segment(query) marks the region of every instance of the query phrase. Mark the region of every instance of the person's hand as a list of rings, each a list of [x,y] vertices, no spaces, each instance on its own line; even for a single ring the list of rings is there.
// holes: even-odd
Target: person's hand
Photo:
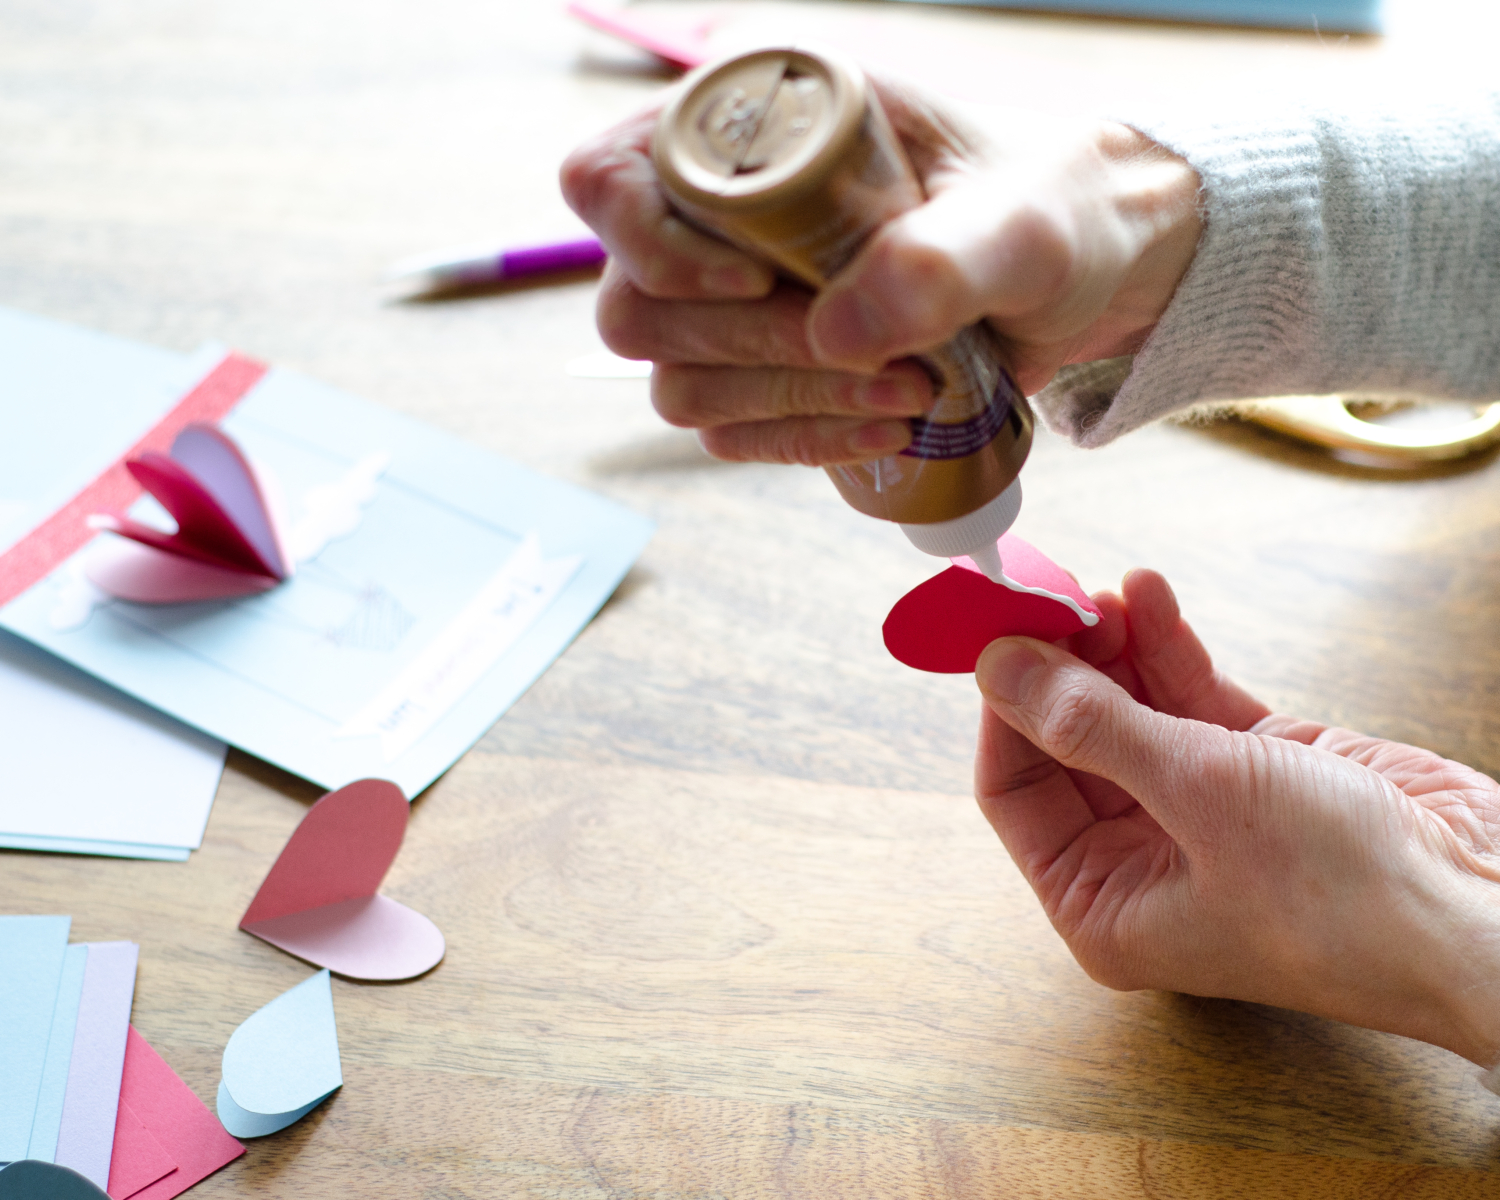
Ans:
[[[1422,1039],[1491,1067],[1500,1056],[1500,789],[1489,777],[1424,750],[1273,713],[1215,671],[1161,575],[1139,570],[1126,577],[1122,594],[1095,597],[1105,618],[1070,641],[1075,653],[1026,638],[1002,638],[985,649],[975,674],[985,701],[975,779],[980,805],[1081,966],[1097,981],[1116,989],[1163,989],[1277,1005]]]
[[[1061,121],[1014,109],[937,103],[909,88],[874,79],[874,85],[930,199],[884,226],[816,299],[747,255],[692,228],[671,211],[657,183],[648,147],[659,103],[575,150],[561,169],[564,196],[610,250],[598,307],[600,332],[612,350],[627,357],[653,360],[652,400],[667,422],[700,430],[705,449],[719,458],[824,464],[864,461],[896,452],[910,443],[909,417],[924,413],[933,400],[928,376],[905,356],[940,345],[964,327],[986,317],[1006,342],[1017,381],[1027,394],[1037,392],[1062,365],[1131,353],[1146,339],[1191,261],[1202,227],[1197,205],[1198,177],[1188,164],[1128,127],[1104,122]]]

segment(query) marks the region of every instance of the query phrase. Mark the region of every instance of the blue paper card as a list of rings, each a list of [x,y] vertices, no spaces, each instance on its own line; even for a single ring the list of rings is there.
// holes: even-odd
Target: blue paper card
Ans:
[[[50,916],[0,916],[0,1163],[23,1160],[28,1154],[34,1118],[41,1093],[71,917]]]
[[[310,379],[272,369],[220,424],[285,492],[292,542],[312,548],[291,579],[260,595],[210,602],[146,606],[107,598],[88,588],[85,548],[0,610],[0,624],[130,694],[214,736],[331,789],[370,776],[390,779],[413,797],[456,760],[537,678],[602,605],[649,539],[652,523],[599,496],[540,474]],[[119,454],[134,438],[91,430],[96,414],[116,402],[108,391],[57,382],[64,364],[100,354],[161,412],[163,382],[201,378],[223,353],[200,354],[188,370],[150,355],[132,366],[116,340],[73,329],[18,371],[0,355],[6,410],[50,405],[46,421],[33,420],[47,454],[59,454],[54,423],[84,430],[90,462],[107,461],[106,442]],[[64,496],[46,471],[32,469],[29,486],[47,502],[28,505],[33,518]],[[155,501],[145,496],[131,514],[169,527]],[[23,449],[0,447],[0,478]],[[0,349],[8,322],[36,323],[0,311]]]
[[[957,0],[964,6],[1065,12],[1107,16],[1357,33],[1379,33],[1382,27],[1382,0]],[[950,3],[954,0],[905,0],[916,3]]]

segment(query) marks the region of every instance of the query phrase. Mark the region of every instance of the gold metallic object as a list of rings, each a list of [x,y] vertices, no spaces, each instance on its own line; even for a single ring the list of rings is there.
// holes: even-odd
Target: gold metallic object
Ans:
[[[1388,424],[1365,420],[1351,411],[1351,407],[1388,406],[1390,402],[1383,398],[1332,395],[1278,397],[1244,403],[1239,409],[1245,417],[1274,430],[1337,451],[1385,460],[1395,467],[1461,458],[1500,443],[1500,402],[1491,403],[1469,421],[1440,426]]]

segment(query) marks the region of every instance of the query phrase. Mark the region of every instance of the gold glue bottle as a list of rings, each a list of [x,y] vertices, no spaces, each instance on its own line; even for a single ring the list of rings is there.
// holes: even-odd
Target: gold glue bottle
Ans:
[[[687,77],[658,120],[651,149],[663,191],[684,217],[817,290],[834,278],[880,225],[923,202],[923,192],[878,101],[858,67],[826,52],[766,48],[706,66]],[[847,503],[865,514],[898,523],[916,548],[941,557],[970,556],[991,579],[1002,581],[997,542],[1016,520],[1022,500],[1018,475],[1031,446],[1035,418],[1005,364],[1003,348],[987,325],[979,322],[917,357],[934,380],[937,399],[928,416],[912,419],[913,442],[899,454],[858,465],[828,467],[828,473]]]

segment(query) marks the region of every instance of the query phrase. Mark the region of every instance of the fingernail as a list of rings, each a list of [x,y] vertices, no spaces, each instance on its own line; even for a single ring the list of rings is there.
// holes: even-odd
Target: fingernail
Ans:
[[[1030,646],[1017,642],[1008,642],[999,649],[986,654],[983,661],[983,689],[1001,699],[1013,704],[1024,702],[1036,675],[1046,664],[1045,658]]]
[[[863,458],[872,458],[897,452],[907,446],[911,439],[911,427],[906,421],[884,421],[868,423],[857,427],[849,437],[849,447],[852,453]]]
[[[922,414],[925,409],[925,399],[915,381],[904,375],[885,375],[862,381],[856,387],[855,402],[860,408],[873,413],[913,416]]]
[[[746,266],[734,264],[728,264],[706,269],[700,277],[701,286],[708,294],[729,297],[758,297],[766,291],[766,282],[762,273]]]
[[[864,296],[853,290],[830,296],[814,313],[809,332],[819,357],[829,362],[860,362],[876,355],[889,340],[890,330],[884,314]]]

